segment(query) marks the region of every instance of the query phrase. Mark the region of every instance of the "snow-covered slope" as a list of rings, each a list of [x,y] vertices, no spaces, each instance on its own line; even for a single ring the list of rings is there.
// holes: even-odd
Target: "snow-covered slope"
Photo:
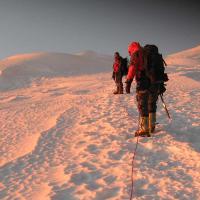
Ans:
[[[131,185],[131,162],[137,139],[132,136],[138,125],[138,115],[134,89],[132,88],[131,95],[112,95],[114,84],[111,78],[111,71],[87,75],[81,65],[75,65],[80,68],[85,75],[75,76],[53,76],[47,74],[44,79],[36,80],[27,87],[0,92],[0,199],[7,200],[51,200],[129,200]],[[159,100],[158,105],[158,132],[150,138],[140,138],[134,165],[134,199],[141,200],[157,199],[166,200],[199,200],[200,194],[200,116],[199,104],[200,94],[200,83],[197,78],[185,76],[185,71],[187,74],[188,67],[182,67],[177,71],[171,65],[167,68],[170,80],[167,87],[167,92],[164,97],[172,118],[170,123]],[[190,66],[191,71],[198,70],[194,66]],[[42,59],[43,63],[50,61]],[[28,56],[26,62],[30,64]],[[90,62],[86,59],[86,63]],[[9,65],[12,65],[12,60]]]
[[[112,56],[106,56],[98,54],[92,51],[86,51],[74,55],[61,53],[42,53],[22,54],[10,57],[5,59],[0,62],[0,90],[14,89],[22,87],[26,87],[32,83],[32,82],[41,78],[62,77],[78,75],[83,74],[91,74],[101,72],[109,71],[112,65]]]
[[[171,72],[178,73],[198,81],[200,80],[200,46],[197,46],[197,47],[183,51],[167,56],[166,59],[165,59],[168,64],[171,71]]]
[[[200,66],[200,45],[191,49],[185,50],[171,55],[167,56],[166,60],[169,65],[184,66]]]

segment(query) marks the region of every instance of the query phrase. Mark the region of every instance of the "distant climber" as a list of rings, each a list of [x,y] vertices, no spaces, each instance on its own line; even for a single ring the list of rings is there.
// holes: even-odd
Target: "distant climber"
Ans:
[[[115,52],[114,57],[113,69],[113,73],[112,77],[115,82],[116,86],[116,89],[113,94],[123,94],[123,87],[122,78],[123,76],[121,66],[122,68],[122,58],[119,53],[120,52]]]

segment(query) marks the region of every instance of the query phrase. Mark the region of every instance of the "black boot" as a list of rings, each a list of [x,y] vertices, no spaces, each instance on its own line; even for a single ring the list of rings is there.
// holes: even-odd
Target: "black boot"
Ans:
[[[128,84],[126,84],[126,93],[129,94],[130,94],[130,85]]]
[[[125,90],[126,88],[126,93],[129,94],[130,94],[131,84],[133,80],[132,79],[130,80],[126,80],[125,84],[126,82],[126,87]]]

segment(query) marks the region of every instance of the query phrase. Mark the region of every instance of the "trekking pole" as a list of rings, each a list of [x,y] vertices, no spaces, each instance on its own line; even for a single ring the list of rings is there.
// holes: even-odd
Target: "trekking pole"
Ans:
[[[169,112],[163,98],[163,95],[161,93],[160,96],[162,103],[163,106],[169,119],[171,119]]]

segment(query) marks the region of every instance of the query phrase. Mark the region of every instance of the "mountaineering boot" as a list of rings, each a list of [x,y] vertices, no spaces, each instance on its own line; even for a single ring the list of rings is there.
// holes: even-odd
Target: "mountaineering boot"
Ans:
[[[147,117],[141,117],[140,120],[139,124],[140,122],[140,129],[135,132],[135,136],[146,136],[150,137],[151,136],[149,132],[149,125],[148,127],[149,118]]]
[[[117,90],[112,93],[114,94],[119,94],[119,92]]]
[[[115,94],[119,94],[119,86],[117,86],[117,89],[112,93]]]
[[[123,94],[123,85],[120,85],[119,88],[119,94]]]
[[[125,84],[126,82],[126,86],[125,89],[127,94],[130,94],[131,84],[133,80],[133,79],[129,80],[126,80]]]
[[[155,131],[156,121],[156,113],[149,113],[149,133],[153,133]]]
[[[129,94],[130,94],[130,86],[127,82],[126,86],[125,90],[126,88],[126,93]]]

